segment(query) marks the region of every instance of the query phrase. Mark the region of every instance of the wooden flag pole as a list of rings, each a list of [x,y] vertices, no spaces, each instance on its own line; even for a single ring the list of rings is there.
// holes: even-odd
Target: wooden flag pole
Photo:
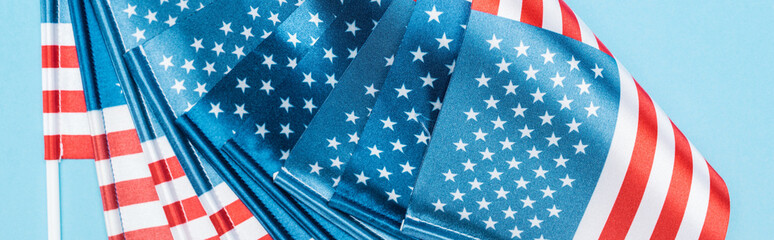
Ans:
[[[49,240],[57,240],[61,239],[60,208],[60,196],[59,173],[59,160],[48,160],[46,162],[47,201],[47,215],[48,237]]]

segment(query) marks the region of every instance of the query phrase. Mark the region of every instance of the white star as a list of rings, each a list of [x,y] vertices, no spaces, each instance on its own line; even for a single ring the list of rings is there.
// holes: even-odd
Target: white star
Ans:
[[[577,145],[573,145],[573,146],[576,150],[575,154],[581,153],[585,154],[585,148],[589,146],[588,145],[584,145],[580,139],[579,142]]]
[[[559,209],[558,210],[554,204],[553,207],[551,209],[547,209],[548,212],[549,210],[549,217],[548,215],[549,219],[551,216],[557,216],[555,217],[559,218],[559,212],[563,211]]]
[[[481,128],[478,128],[480,129],[476,132],[473,132],[473,133],[476,137],[474,141],[477,140],[487,141],[485,139],[486,134],[487,135],[489,134],[487,133],[482,132]]]
[[[498,169],[494,168],[493,171],[488,172],[489,175],[490,173],[490,180],[494,179],[501,180],[500,177],[503,173],[496,170]]]
[[[564,157],[560,154],[561,155],[557,158],[553,159],[557,164],[556,163],[556,168],[559,168],[557,167],[562,166],[566,168],[566,162],[570,160],[569,159],[563,158]]]
[[[356,58],[358,52],[358,48],[350,49],[349,48],[347,49],[349,53],[347,58],[349,59],[353,59]]]
[[[521,138],[527,137],[531,138],[531,132],[535,130],[531,129],[529,129],[525,123],[525,125],[523,129],[520,129],[517,131],[521,132]]]
[[[385,192],[388,196],[388,201],[394,201],[396,203],[398,202],[397,199],[402,196],[397,194],[396,194],[394,189],[390,192]]]
[[[437,201],[438,202],[431,204],[435,207],[434,212],[439,210],[443,212],[444,212],[444,209],[443,209],[446,204],[442,203],[439,198]]]
[[[370,96],[375,97],[375,95],[379,90],[375,88],[373,82],[370,86],[366,86],[366,91],[365,95],[372,95]]]
[[[405,84],[404,84],[400,87],[402,88],[398,88],[394,89],[398,92],[397,98],[400,98],[402,96],[408,99],[408,95],[407,94],[413,90],[407,89],[405,88]]]
[[[508,231],[511,233],[511,238],[518,237],[520,240],[521,238],[521,234],[523,231],[518,229],[518,227],[514,225],[514,228],[511,230]]]
[[[544,198],[548,197],[553,198],[553,193],[557,192],[555,190],[550,190],[550,186],[546,186],[546,188],[542,190],[539,190],[544,193],[543,198]]]
[[[463,207],[463,210],[459,212],[456,213],[460,214],[460,220],[461,220],[465,219],[470,220],[469,216],[473,213],[469,212],[467,212],[465,207],[464,209]]]
[[[208,76],[213,72],[217,72],[214,68],[214,64],[216,63],[210,63],[206,61],[205,60],[206,66],[202,69],[206,71],[207,71],[208,75]]]
[[[142,39],[146,39],[145,34],[144,36],[145,30],[139,30],[139,28],[136,28],[136,32],[131,35],[135,37],[137,42],[138,42]]]
[[[261,125],[256,124],[257,131],[255,133],[256,135],[260,134],[262,138],[265,138],[265,134],[270,132],[265,127],[265,123]]]
[[[279,150],[281,151],[281,155],[280,160],[287,160],[289,157],[290,151],[289,149],[287,150]]]
[[[217,119],[219,115],[219,114],[224,112],[220,108],[220,103],[216,104],[214,104],[210,103],[211,107],[211,110],[207,113],[211,113],[214,114]]]
[[[285,0],[278,0],[278,3],[280,7],[283,3],[287,3],[287,1]]]
[[[578,65],[580,62],[573,57],[575,56],[572,56],[570,61],[567,61],[568,64],[570,64],[570,71],[571,73],[573,69],[578,70],[580,71],[578,67]]]
[[[381,0],[370,0],[370,2],[376,2],[377,4],[377,5],[381,6]]]
[[[462,163],[462,165],[466,168],[462,171],[468,171],[466,170],[474,171],[474,168],[477,164],[471,162],[468,158],[466,163]]]
[[[403,148],[407,145],[402,144],[398,138],[395,142],[390,142],[393,146],[393,151],[398,151],[403,152]]]
[[[240,119],[242,119],[244,114],[248,114],[248,113],[245,109],[245,104],[239,105],[235,104],[236,109],[234,113],[235,115],[239,115]]]
[[[501,186],[500,190],[493,191],[497,194],[497,199],[498,199],[502,198],[507,199],[507,194],[511,192],[509,191],[505,191],[503,187]],[[499,177],[498,178],[499,180]]]
[[[163,57],[163,61],[159,63],[160,65],[164,66],[165,70],[167,70],[169,66],[170,67],[174,66],[175,65],[171,63],[173,56],[170,56],[168,59],[164,54]],[[179,91],[178,92],[179,94]]]
[[[508,150],[513,150],[512,147],[513,144],[515,144],[515,142],[511,142],[506,136],[506,139],[504,141],[500,141],[501,146],[502,144],[502,149],[500,150],[510,149]]]
[[[338,57],[334,54],[333,53],[332,48],[328,48],[330,49],[323,49],[325,53],[323,57],[324,58],[328,58],[331,63],[333,62],[333,58],[334,58]]]
[[[442,174],[445,178],[444,182],[445,181],[450,181],[454,182],[456,180],[453,178],[457,176],[457,174],[452,173],[451,170],[448,170],[447,173],[444,173]]]
[[[525,46],[522,41],[520,41],[520,45],[518,47],[514,47],[515,50],[517,50],[517,57],[522,56],[520,55],[528,56],[527,54],[527,50],[529,47],[530,46]]]
[[[347,142],[351,142],[353,143],[358,144],[360,138],[359,137],[357,133],[357,132],[352,133],[354,134],[346,134],[349,136],[350,140]]]
[[[278,15],[279,14],[276,14],[272,12],[270,12],[270,17],[267,19],[272,21],[274,26],[276,26],[276,24],[280,22]]]
[[[494,128],[495,130],[499,128],[504,130],[504,124],[508,122],[506,121],[502,121],[499,116],[498,116],[496,120],[492,121],[490,121],[494,124]]]
[[[319,27],[319,23],[320,23],[324,22],[319,18],[319,13],[314,14],[309,13],[310,17],[311,18],[307,21],[314,23],[316,27]]]
[[[167,19],[164,23],[168,25],[168,27],[171,27],[175,25],[176,23],[177,17],[168,16],[168,21]]]
[[[177,92],[179,94],[181,90],[186,90],[185,86],[184,85],[185,80],[179,81],[176,79],[174,79],[175,83],[171,88],[171,89],[175,89]]]
[[[246,84],[247,79],[238,79],[237,77],[238,85],[235,87],[241,89],[244,94],[246,92],[244,91],[248,88],[250,88],[250,86]]]
[[[516,108],[512,108],[512,109],[514,112],[514,118],[520,116],[525,117],[524,112],[528,109],[526,108],[521,107],[520,103],[518,103]]]
[[[512,81],[509,80],[509,84],[506,86],[504,86],[502,87],[506,89],[506,91],[505,95],[507,96],[507,95],[512,93],[512,94],[516,95],[516,93],[515,91],[518,86],[519,85],[513,85]]]
[[[292,34],[288,33],[287,32],[288,38],[289,39],[285,42],[289,42],[292,43],[294,47],[296,47],[298,43],[302,42],[297,38],[297,33]]]
[[[481,201],[476,201],[476,202],[479,206],[479,210],[481,209],[485,209],[489,210],[488,207],[491,203],[491,202],[486,201],[486,200],[483,196]]]
[[[526,187],[529,182],[530,184],[530,181],[526,181],[522,178],[524,177],[520,177],[520,179],[518,180],[513,181],[517,183],[517,189],[520,188],[528,189],[526,188],[528,187]]]
[[[448,70],[448,75],[451,75],[454,71],[456,64],[456,60],[453,60],[451,64],[446,64],[444,65],[448,68],[449,72]]]
[[[417,114],[414,108],[412,108],[411,112],[405,112],[403,113],[407,114],[407,120],[405,121],[411,121],[411,120],[419,122],[418,121],[418,117],[422,115],[418,113]]]
[[[535,178],[537,178],[541,177],[545,179],[546,178],[545,175],[548,171],[541,168],[543,167],[541,166],[538,167],[540,168],[532,170],[534,171],[536,175]]]
[[[384,167],[381,169],[376,171],[379,171],[380,175],[379,177],[381,178],[385,178],[385,179],[389,180],[389,175],[393,174],[387,170],[386,167]]]
[[[353,111],[350,113],[345,113],[345,114],[347,117],[346,121],[349,122],[353,122],[351,123],[356,124],[356,120],[360,118],[354,114],[356,113]]]
[[[491,161],[493,161],[492,157],[494,154],[494,152],[489,152],[488,147],[484,149],[486,150],[478,153],[482,154],[482,161],[488,159]]]
[[[598,67],[597,63],[596,65],[595,63],[595,68],[591,69],[594,73],[595,74],[594,78],[600,77],[604,78],[602,74],[603,69]]]
[[[567,186],[573,187],[572,186],[572,182],[576,180],[574,179],[569,178],[569,175],[566,175],[566,177],[562,179],[558,179],[562,182],[562,187]]]
[[[198,52],[198,50],[204,48],[202,44],[203,39],[198,39],[194,38],[194,43],[190,45],[190,46],[195,48],[195,52]]]
[[[547,111],[546,111],[544,115],[539,117],[542,121],[541,126],[547,124],[552,125],[552,119],[556,116],[552,115],[549,115]]]
[[[282,131],[281,129],[280,134],[285,134],[286,138],[289,138],[289,135],[292,133],[294,133],[294,131],[290,129],[290,123],[283,125],[281,124]]]
[[[432,88],[434,87],[433,82],[438,79],[436,78],[432,78],[429,72],[428,72],[426,77],[420,77],[420,78],[423,82],[423,83],[422,87],[426,86],[430,86]]]
[[[538,87],[536,91],[537,92],[529,94],[533,96],[533,103],[540,101],[540,102],[544,102],[543,100],[543,96],[547,93],[541,92],[540,91]]]
[[[392,121],[391,121],[389,117],[385,118],[387,119],[381,120],[380,120],[383,124],[383,129],[389,128],[389,129],[394,131],[394,130],[393,126],[397,123]]]
[[[435,6],[434,4],[431,11],[425,11],[429,16],[428,21],[426,22],[430,22],[434,20],[439,23],[440,23],[439,16],[444,13],[442,12],[437,11]]]
[[[205,84],[201,84],[197,82],[197,88],[193,90],[199,94],[199,96],[200,98],[203,94],[209,92],[206,89],[206,82]]]
[[[128,7],[122,11],[128,14],[128,18],[131,18],[132,15],[137,15],[136,10],[137,5],[133,6],[130,4],[128,4]]]
[[[311,73],[303,73],[304,79],[303,78],[302,82],[307,83],[310,88],[311,88],[312,83],[317,82],[312,78]]]
[[[346,28],[345,32],[349,32],[352,33],[353,36],[356,36],[356,32],[362,29],[356,26],[356,22],[354,19],[351,23],[347,22],[344,23],[347,25],[347,30]]]
[[[589,117],[593,115],[595,116],[599,116],[597,114],[597,110],[601,107],[597,106],[594,106],[593,102],[590,102],[590,103],[589,107],[585,107],[584,109],[588,112],[587,115],[587,117]]]
[[[413,135],[417,138],[417,140],[416,144],[422,143],[426,145],[428,144],[429,136],[425,135],[425,132],[423,131],[419,133],[421,134],[417,134]]]
[[[540,71],[539,70],[533,69],[532,65],[530,65],[528,70],[523,71],[527,76],[525,80],[533,79],[537,80],[536,77],[536,73]]]
[[[485,229],[487,229],[492,228],[494,231],[495,227],[493,226],[498,223],[497,221],[493,221],[491,217],[489,217],[489,219],[485,221],[483,221],[486,225]]]
[[[554,75],[556,76],[549,79],[554,82],[553,87],[559,86],[564,87],[563,83],[563,79],[564,81],[565,77],[560,76],[558,72]]]
[[[544,64],[545,64],[549,62],[554,63],[553,57],[557,54],[555,53],[551,53],[547,47],[545,54],[541,54],[541,55],[544,59]]]
[[[265,39],[269,37],[269,36],[274,32],[270,31],[263,30],[263,34],[261,36],[262,39]],[[339,177],[340,179],[340,176]]]
[[[288,97],[285,98],[281,98],[281,104],[279,108],[282,108],[287,112],[285,113],[289,112],[289,108],[294,107],[290,102]]]
[[[509,66],[513,63],[506,62],[504,58],[502,58],[501,62],[495,65],[499,68],[498,73],[505,71],[505,72],[509,72]],[[507,93],[506,94],[507,96]]]
[[[536,149],[536,148],[533,144],[533,148],[530,150],[525,150],[529,153],[529,157],[528,159],[534,158],[539,159],[539,154],[543,152],[541,151]]]
[[[540,228],[540,224],[544,221],[539,219],[538,220],[537,216],[534,216],[534,218],[529,220],[527,220],[531,223],[531,227],[536,227]]]
[[[442,103],[439,97],[435,100],[437,101],[430,102],[430,103],[433,107],[432,111],[440,110],[442,106]]]
[[[254,21],[257,17],[261,17],[260,16],[258,13],[258,8],[254,8],[251,6],[250,5],[250,10],[247,14],[253,17],[252,18]]]
[[[231,23],[225,23],[224,21],[222,22],[223,26],[220,28],[219,29],[224,32],[224,35],[229,35],[227,34],[234,31],[231,28]]]
[[[340,174],[338,177],[334,178],[332,178],[333,183],[332,186],[335,187],[338,185],[341,179],[341,178]]]
[[[373,147],[368,147],[368,149],[370,152],[370,156],[377,156],[375,157],[380,158],[380,154],[384,151],[379,150],[375,144]]]
[[[488,40],[485,41],[490,44],[489,50],[493,49],[494,48],[500,49],[500,47],[499,45],[502,40],[503,39],[497,39],[495,35],[493,33],[492,39]]]
[[[445,48],[448,50],[450,49],[449,44],[449,43],[453,41],[453,39],[448,39],[445,33],[444,32],[441,38],[435,38],[439,43],[438,49]]]
[[[574,100],[569,99],[568,100],[566,95],[565,94],[563,98],[564,99],[556,101],[559,102],[561,104],[560,111],[566,108],[569,110],[571,110],[570,102],[571,104]]]
[[[273,91],[274,89],[271,85],[271,80],[267,81],[262,81],[262,87],[259,89],[266,91],[266,94],[269,95],[270,95],[270,91]]]
[[[457,190],[456,188],[456,192],[450,193],[453,197],[453,198],[452,202],[453,201],[457,200],[464,201],[462,197],[466,194],[465,193],[461,193],[458,188]]]
[[[263,60],[262,64],[267,66],[270,71],[271,69],[272,66],[277,64],[273,59],[273,55],[268,55],[270,56],[264,55],[263,54],[264,62]]]
[[[356,184],[363,183],[361,184],[367,185],[367,183],[366,181],[370,179],[369,177],[365,176],[364,172],[362,170],[360,174],[355,174],[357,180]]]
[[[338,145],[342,144],[340,143],[336,140],[336,137],[331,138],[333,139],[326,139],[328,142],[328,146],[326,147],[330,147],[333,148],[337,150]]]
[[[226,52],[223,49],[223,45],[222,43],[220,44],[216,42],[214,42],[215,45],[212,50],[216,52],[216,56],[219,56],[219,54],[224,53]]]
[[[500,100],[495,100],[491,94],[489,100],[484,100],[484,103],[485,101],[487,105],[487,109],[492,108],[497,109],[497,105],[496,105],[499,101]]]
[[[175,5],[179,6],[181,11],[183,11],[185,9],[189,9],[188,4],[188,0],[181,0]]]
[[[244,47],[240,47],[236,45],[234,46],[235,50],[231,53],[235,55],[236,55],[237,59],[239,59],[241,57],[246,56],[244,52]]]
[[[509,206],[507,210],[503,210],[504,216],[505,214],[504,219],[509,219],[507,218],[515,219],[515,216],[514,216],[517,212],[518,211],[513,211],[511,207]]]
[[[385,61],[386,61],[385,67],[390,66],[392,66],[394,62],[394,55],[389,56],[391,57],[385,57]]]
[[[340,161],[339,157],[334,158],[336,159],[330,159],[331,161],[331,168],[335,167],[339,169],[341,169],[341,167],[344,163],[341,161]]]
[[[555,145],[558,147],[558,142],[561,138],[560,137],[556,137],[554,133],[552,133],[551,137],[549,137],[545,138],[549,141],[548,146]]]
[[[421,48],[422,47],[418,46],[416,51],[411,51],[409,52],[413,55],[413,59],[412,62],[414,62],[418,60],[422,62],[424,62],[423,57],[428,53],[426,52],[422,52]]]
[[[411,166],[408,161],[404,164],[399,164],[399,165],[402,169],[401,173],[407,172],[411,175],[413,175],[413,170],[417,168]]]
[[[243,26],[243,31],[239,34],[245,36],[245,37],[247,41],[250,37],[254,37],[254,35],[252,33],[252,26],[251,28],[247,28]]]
[[[319,166],[318,162],[314,162],[316,163],[314,165],[310,164],[309,165],[311,168],[310,173],[317,173],[315,174],[320,175],[320,170],[323,168]]]
[[[459,139],[459,141],[455,143],[453,143],[456,147],[456,151],[463,150],[461,151],[466,151],[466,147],[468,144],[463,142],[462,139]]]
[[[589,89],[589,87],[592,85],[590,84],[585,83],[585,79],[582,79],[582,83],[577,85],[576,85],[579,89],[580,93],[578,94],[581,95],[585,92],[585,93],[590,94]]]
[[[476,189],[481,190],[481,187],[479,187],[483,184],[482,182],[478,182],[477,179],[478,178],[473,178],[475,179],[471,182],[467,182],[470,184],[471,184],[471,190]]]
[[[483,72],[481,75],[481,77],[477,78],[474,79],[477,81],[478,81],[478,87],[484,86],[489,87],[488,85],[488,81],[492,79],[491,78],[487,78],[484,74]]]

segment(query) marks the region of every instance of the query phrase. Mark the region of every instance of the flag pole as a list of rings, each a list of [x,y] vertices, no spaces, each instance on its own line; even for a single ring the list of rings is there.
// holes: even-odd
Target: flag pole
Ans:
[[[47,160],[46,163],[47,198],[47,216],[48,236],[48,240],[57,240],[61,239],[60,210],[60,196],[59,173],[59,160]]]

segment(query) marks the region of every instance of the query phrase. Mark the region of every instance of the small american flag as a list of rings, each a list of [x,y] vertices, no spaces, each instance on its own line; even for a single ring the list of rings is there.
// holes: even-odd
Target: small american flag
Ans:
[[[403,229],[417,236],[442,236],[458,238],[541,239],[653,238],[660,239],[721,239],[728,219],[728,198],[724,183],[629,74],[604,48],[562,1],[524,1],[514,17],[513,1],[482,1],[475,9],[503,16],[499,17],[476,11],[472,13],[458,62],[460,66],[451,81],[445,104],[424,161]],[[535,9],[543,9],[542,19],[535,22]],[[589,44],[580,39],[595,39]]]

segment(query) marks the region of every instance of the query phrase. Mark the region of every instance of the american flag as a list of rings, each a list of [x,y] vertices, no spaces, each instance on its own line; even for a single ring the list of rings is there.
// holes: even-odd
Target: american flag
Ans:
[[[604,48],[587,28],[562,1],[494,1],[474,2],[474,9],[458,61],[459,67],[451,80],[445,104],[424,161],[403,227],[404,231],[417,236],[440,236],[456,238],[543,239],[651,238],[662,239],[723,239],[728,219],[728,193],[722,180],[629,74]]]
[[[419,1],[414,10],[402,42],[395,55],[393,64],[378,95],[370,115],[351,158],[341,177],[330,204],[354,216],[376,221],[379,226],[397,232],[409,200],[413,184],[435,123],[435,118],[440,110],[447,84],[456,64],[455,59],[461,44],[470,9],[470,2],[464,0],[446,1],[430,1]],[[343,122],[349,120],[342,116],[338,120]]]

